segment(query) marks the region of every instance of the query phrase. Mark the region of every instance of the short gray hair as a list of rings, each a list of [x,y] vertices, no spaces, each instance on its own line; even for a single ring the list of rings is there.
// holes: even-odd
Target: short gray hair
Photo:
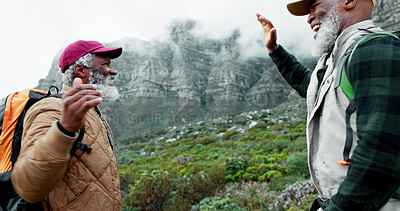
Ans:
[[[94,56],[94,54],[88,53],[80,58],[75,62],[68,67],[68,69],[64,72],[63,79],[64,83],[68,85],[69,86],[73,86],[73,82],[75,77],[74,68],[78,65],[86,67],[91,68],[92,64],[92,60]]]

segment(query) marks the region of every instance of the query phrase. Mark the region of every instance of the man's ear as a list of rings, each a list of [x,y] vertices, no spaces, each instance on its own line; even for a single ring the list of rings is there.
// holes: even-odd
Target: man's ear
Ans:
[[[357,5],[358,1],[359,0],[344,0],[344,9],[347,10],[351,10]]]
[[[84,78],[85,78],[87,73],[86,73],[85,69],[86,68],[80,65],[76,65],[74,69],[74,73],[75,77]]]

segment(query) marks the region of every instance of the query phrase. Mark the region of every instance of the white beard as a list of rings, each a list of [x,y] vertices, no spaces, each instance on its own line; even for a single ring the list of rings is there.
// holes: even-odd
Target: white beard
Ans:
[[[331,9],[327,15],[321,22],[321,26],[319,30],[314,44],[311,50],[312,55],[318,57],[322,56],[325,53],[327,53],[331,51],[335,43],[337,36],[338,31],[342,20],[340,16],[337,14],[337,10],[338,6],[336,5]]]
[[[117,88],[113,86],[109,85],[112,81],[111,80],[111,74],[106,77],[98,71],[96,70],[91,70],[90,72],[89,83],[92,84],[97,84],[98,86],[98,90],[102,92],[103,103],[104,102],[115,102],[119,97],[119,93]]]

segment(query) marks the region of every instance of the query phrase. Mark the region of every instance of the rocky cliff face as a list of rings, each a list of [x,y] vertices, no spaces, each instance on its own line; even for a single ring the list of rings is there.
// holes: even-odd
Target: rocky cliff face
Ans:
[[[136,39],[128,38],[109,44],[111,46],[122,46],[124,51],[121,57],[113,61],[113,67],[119,72],[114,85],[119,89],[121,97],[116,103],[102,103],[103,111],[108,117],[118,138],[132,136],[132,132],[142,132],[163,127],[171,123],[189,123],[193,121],[205,120],[221,115],[259,108],[265,108],[277,105],[285,100],[292,91],[277,71],[272,61],[268,58],[242,58],[238,42],[240,35],[239,31],[235,31],[229,36],[223,39],[207,39],[194,36],[192,32],[196,24],[193,20],[172,22],[169,29],[170,34],[167,40],[157,40],[149,42]],[[62,75],[58,72],[57,63],[57,55],[48,76],[40,81],[38,88],[45,89],[52,84],[60,85]]]
[[[372,12],[372,18],[374,22],[376,25],[381,27],[386,30],[393,31],[399,31],[400,29],[400,0],[377,0],[374,8]]]

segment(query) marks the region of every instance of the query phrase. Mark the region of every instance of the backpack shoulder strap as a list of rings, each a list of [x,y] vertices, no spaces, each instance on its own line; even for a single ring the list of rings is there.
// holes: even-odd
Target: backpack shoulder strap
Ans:
[[[24,90],[25,98],[26,100],[24,104],[21,104],[21,111],[17,114],[14,115],[18,115],[18,119],[14,127],[12,138],[12,147],[10,159],[11,163],[12,161],[12,166],[15,163],[20,152],[21,145],[21,141],[23,129],[23,124],[25,116],[30,107],[34,104],[47,96],[46,92],[40,90],[30,89],[28,90]],[[10,100],[12,99],[7,99]]]
[[[342,69],[340,83],[341,88],[345,94],[351,101],[346,109],[346,139],[343,151],[343,161],[337,161],[337,163],[344,165],[348,165],[351,160],[349,155],[350,153],[353,141],[353,130],[351,126],[350,121],[351,115],[355,112],[356,108],[354,97],[354,91],[352,86],[348,77],[349,73],[349,65],[353,55],[355,51],[360,44],[368,41],[375,38],[383,36],[392,36],[399,39],[396,35],[388,32],[375,32],[369,34],[365,36],[356,43],[346,55],[345,61]]]
[[[352,50],[345,56],[347,57],[345,60],[342,70],[340,85],[343,91],[347,97],[351,100],[354,98],[354,91],[352,86],[348,77],[349,73],[349,69],[348,67],[355,51],[360,44],[368,41],[378,37],[387,36],[391,36],[397,38],[395,39],[400,39],[395,34],[387,32],[381,31],[383,32],[377,32],[371,33],[365,36],[357,42],[354,46],[354,47],[349,48]]]
[[[29,94],[29,98],[24,108],[19,117],[16,125],[12,142],[12,151],[10,159],[12,166],[16,162],[20,152],[22,135],[23,131],[23,124],[24,118],[26,113],[32,105],[41,100],[49,97],[62,98],[63,94],[59,92],[59,88],[51,84],[47,92],[39,90],[30,90]],[[82,143],[82,141],[84,134],[84,128],[82,128],[78,137],[71,149],[71,154],[75,155],[76,149],[80,149],[90,154],[91,148],[86,145]],[[51,91],[53,89],[57,90],[53,95]]]
[[[391,36],[397,38],[395,39],[400,39],[400,31],[391,33],[387,32],[375,32],[367,35],[357,42],[355,46],[352,48],[350,53],[345,56],[347,56],[346,60],[342,69],[342,74],[340,85],[343,91],[350,100],[351,100],[349,105],[346,110],[346,139],[344,148],[343,153],[343,161],[336,162],[343,165],[349,165],[351,160],[349,156],[351,150],[353,139],[353,132],[351,127],[350,120],[351,115],[356,109],[354,98],[354,91],[352,86],[347,76],[349,74],[349,70],[348,66],[355,51],[358,46],[362,43],[377,37],[382,36]],[[392,198],[400,199],[400,188],[393,194]]]

